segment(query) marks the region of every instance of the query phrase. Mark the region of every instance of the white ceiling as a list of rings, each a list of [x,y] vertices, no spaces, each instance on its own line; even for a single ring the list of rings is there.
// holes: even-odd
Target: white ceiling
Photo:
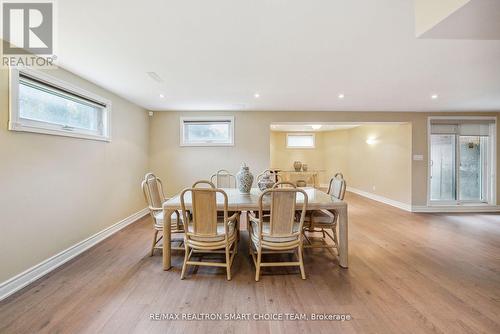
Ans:
[[[282,132],[324,132],[329,131],[344,130],[354,128],[359,126],[362,124],[335,124],[331,123],[325,124],[320,124],[321,123],[313,124],[314,123],[308,124],[303,123],[301,124],[297,123],[293,124],[292,123],[288,124],[278,124],[274,123],[270,125],[271,131]],[[319,125],[322,127],[318,128]]]
[[[444,40],[415,38],[413,0],[251,0],[151,0],[147,1],[115,0],[58,1],[58,38],[57,55],[62,66],[146,108],[154,110],[300,110],[377,111],[500,110],[500,40]],[[163,82],[156,82],[145,72],[156,72]],[[439,94],[439,99],[431,100],[430,94]],[[345,93],[345,99],[338,99],[338,93]],[[253,98],[257,91],[261,98]]]

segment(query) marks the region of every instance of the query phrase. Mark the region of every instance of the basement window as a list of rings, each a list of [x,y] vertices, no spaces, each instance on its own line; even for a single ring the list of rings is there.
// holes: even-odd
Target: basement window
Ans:
[[[234,146],[234,117],[230,116],[215,116],[213,117],[181,117],[180,122],[180,146]]]
[[[110,141],[110,124],[111,102],[96,95],[37,71],[25,69],[12,69],[10,75],[10,111],[9,130],[31,132],[97,140]]]
[[[288,133],[286,139],[287,148],[315,148],[315,137],[314,133]]]

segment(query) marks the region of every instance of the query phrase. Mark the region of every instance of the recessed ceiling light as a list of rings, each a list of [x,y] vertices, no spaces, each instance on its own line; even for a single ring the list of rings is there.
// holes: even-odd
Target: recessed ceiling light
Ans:
[[[431,97],[431,99],[435,100],[438,99],[439,95],[438,97],[438,94],[432,94]]]
[[[163,94],[159,94],[160,99],[161,98],[164,98],[166,96]]]
[[[342,99],[346,96],[342,93],[340,93],[338,96],[339,99]]]
[[[321,128],[323,126],[321,125],[311,125],[312,129],[317,130]]]
[[[259,93],[255,93],[254,96],[254,98],[260,98],[260,94]]]

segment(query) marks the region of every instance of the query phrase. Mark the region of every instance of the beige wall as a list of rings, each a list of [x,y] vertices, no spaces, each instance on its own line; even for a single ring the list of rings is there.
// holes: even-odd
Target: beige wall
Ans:
[[[477,112],[473,113],[433,113],[421,112],[417,113],[397,112],[251,112],[247,111],[231,112],[183,112],[170,111],[166,112],[155,112],[155,116],[151,118],[150,133],[150,142],[151,166],[152,170],[162,176],[167,184],[167,193],[173,194],[197,179],[207,177],[219,168],[225,168],[236,171],[240,163],[244,161],[248,163],[255,174],[270,166],[270,123],[275,122],[406,122],[411,124],[412,131],[411,140],[412,154],[420,154],[424,156],[424,161],[411,161],[411,191],[412,205],[426,205],[427,197],[427,117],[433,115],[478,115],[498,116],[500,113]],[[217,147],[205,148],[179,147],[179,118],[182,115],[198,116],[203,115],[235,115],[235,147]],[[500,178],[497,178],[497,204],[500,197]],[[500,139],[497,135],[497,152],[500,145]],[[497,163],[498,170],[500,163]]]
[[[260,118],[261,113],[246,112],[248,113],[212,112],[205,113],[191,112],[184,113],[172,112],[155,112],[150,123],[150,164],[152,171],[162,178],[165,185],[165,192],[171,196],[185,187],[191,186],[194,181],[208,178],[219,169],[226,169],[234,172],[238,171],[241,163],[246,162],[255,176],[261,171],[269,167],[269,154],[270,150],[269,131],[269,125],[266,126],[266,118]],[[207,115],[235,115],[235,145],[230,147],[180,147],[180,115],[188,116]]]
[[[328,183],[331,177],[335,175],[338,172],[343,173],[346,178],[348,177],[349,163],[348,159],[349,145],[349,130],[338,130],[340,131],[326,132],[323,135],[324,149],[325,163],[324,184]]]
[[[325,184],[337,172],[342,172],[350,187],[351,187],[411,205],[411,124],[403,124],[365,125],[346,130],[316,132],[316,149],[286,149],[286,132],[271,132],[270,142],[271,150],[270,159],[272,167],[282,169],[291,169],[294,161],[299,160],[308,164],[311,169],[324,170],[320,174],[320,183]],[[366,143],[367,138],[376,138],[376,143],[372,145]]]
[[[293,165],[295,161],[300,161],[307,164],[309,170],[325,170],[326,168],[324,154],[326,148],[324,142],[324,133],[320,132],[315,133],[315,149],[288,149],[286,146],[286,132],[278,132],[272,131],[270,137],[270,167],[285,170],[293,170]],[[322,172],[320,175],[320,183],[326,183],[326,175]]]
[[[270,167],[285,170],[292,170],[294,161],[300,161],[308,164],[309,170],[320,170],[319,184],[327,184],[332,175],[340,171],[347,172],[348,130],[339,130],[337,131],[315,132],[316,142],[315,149],[290,149],[286,148],[286,132],[282,132],[272,131],[270,138]]]
[[[349,138],[348,162],[347,175],[348,186],[407,204],[411,204],[411,166],[412,162],[411,151],[411,124],[399,124],[397,125],[365,125],[348,130]],[[370,138],[374,139],[374,143],[370,145],[365,141]]]
[[[140,191],[140,181],[148,167],[148,118],[145,110],[63,70],[50,70],[49,74],[112,100],[112,143],[48,135],[8,131],[8,72],[0,69],[0,260],[0,283],[138,211],[146,207]]]

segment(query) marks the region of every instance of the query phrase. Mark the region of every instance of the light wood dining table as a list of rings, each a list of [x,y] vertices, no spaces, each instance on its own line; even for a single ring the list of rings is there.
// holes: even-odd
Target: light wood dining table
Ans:
[[[303,188],[306,191],[308,198],[307,210],[318,210],[323,209],[331,212],[335,212],[339,215],[338,256],[339,265],[344,268],[348,268],[348,207],[346,202],[335,198],[320,190],[314,188],[307,187]],[[163,269],[168,271],[171,267],[171,217],[175,210],[181,210],[181,206],[180,195],[178,194],[163,203],[164,224],[163,235]],[[250,194],[241,194],[238,189],[232,188],[222,188],[226,193],[228,197],[228,211],[254,211],[258,210],[258,200],[261,193],[260,189],[256,188],[252,188]],[[190,193],[188,192],[185,197],[185,206],[189,210],[191,203]],[[217,205],[223,210],[223,198],[221,194],[217,194]],[[303,200],[303,194],[297,194],[297,204],[301,204]]]

